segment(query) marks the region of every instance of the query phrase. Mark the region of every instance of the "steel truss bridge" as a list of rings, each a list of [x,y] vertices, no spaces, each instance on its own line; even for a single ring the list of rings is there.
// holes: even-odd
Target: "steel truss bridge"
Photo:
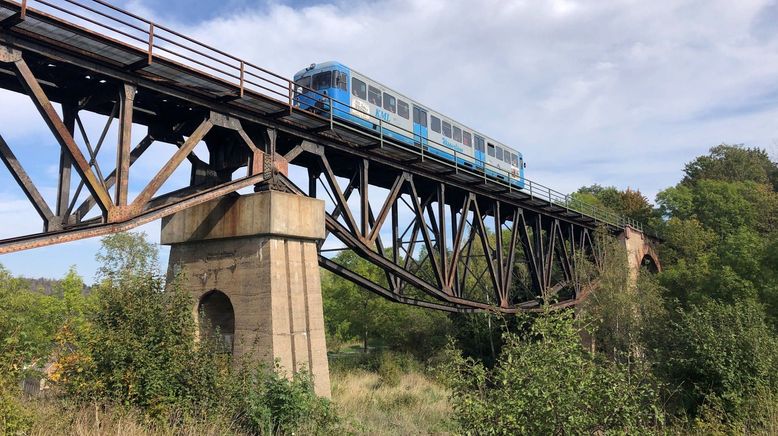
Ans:
[[[599,262],[596,227],[618,234],[627,226],[640,230],[640,225],[528,180],[523,189],[431,155],[423,148],[406,146],[383,136],[383,120],[373,117],[377,130],[364,129],[333,117],[332,111],[305,111],[295,105],[295,84],[284,77],[99,0],[0,1],[0,88],[27,94],[58,144],[58,187],[51,207],[2,136],[11,125],[0,128],[0,157],[43,221],[43,232],[0,240],[0,254],[127,230],[194,205],[250,188],[283,190],[327,200],[326,229],[337,250],[349,250],[370,263],[371,271],[353,267],[344,256],[328,256],[329,241],[320,249],[320,266],[390,300],[431,308],[462,312],[488,310],[509,313],[537,310],[544,301],[561,307],[577,303],[591,286],[586,269]],[[144,158],[157,165],[156,175],[141,183],[137,194],[130,192],[130,178],[136,185],[143,176],[132,171],[134,162]],[[190,167],[189,183],[170,188],[171,176],[181,165]],[[303,183],[286,176],[289,164],[304,172]],[[103,127],[95,130],[83,120],[85,114],[102,119]],[[204,141],[209,157],[201,160],[194,149]],[[111,128],[119,130],[116,140],[106,138]],[[140,130],[147,132],[138,143],[131,142]],[[163,160],[149,151],[165,149]]]

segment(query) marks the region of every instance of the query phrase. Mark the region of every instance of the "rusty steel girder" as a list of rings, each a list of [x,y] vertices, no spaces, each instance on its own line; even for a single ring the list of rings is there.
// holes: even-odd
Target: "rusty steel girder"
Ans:
[[[593,285],[590,269],[598,264],[596,227],[618,233],[627,223],[620,217],[603,214],[528,179],[525,190],[488,177],[377,133],[333,118],[333,113],[312,113],[295,106],[292,81],[100,1],[74,2],[70,11],[43,0],[29,2],[49,7],[47,12],[29,8],[26,2],[0,0],[0,88],[28,95],[59,146],[56,201],[52,209],[0,133],[0,158],[43,221],[43,232],[0,240],[0,254],[121,231],[245,188],[277,189],[327,200],[326,228],[336,248],[322,247],[319,262],[323,268],[393,301],[450,311],[495,311],[507,313],[538,310],[544,302],[561,307],[577,303]],[[159,162],[153,176],[132,197],[129,182],[139,180],[133,165],[161,143],[173,147],[172,155]],[[368,262],[373,273],[353,269],[332,252],[350,251]],[[189,183],[170,190],[171,175],[183,166],[190,169]],[[84,112],[106,117],[102,129],[92,133],[82,118]],[[296,186],[288,172],[290,166],[306,173],[307,189]],[[97,157],[116,152],[110,168],[102,168]],[[205,162],[194,152],[199,143],[206,145],[208,157]],[[133,146],[132,133],[144,127],[148,132]],[[81,25],[72,24],[76,7],[82,8]],[[106,137],[113,125],[119,130],[115,142]],[[111,29],[97,18],[115,21]],[[54,107],[60,103],[62,116]]]

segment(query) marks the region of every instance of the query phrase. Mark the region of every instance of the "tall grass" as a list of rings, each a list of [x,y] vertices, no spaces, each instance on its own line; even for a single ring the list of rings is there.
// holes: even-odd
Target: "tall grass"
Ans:
[[[449,392],[441,385],[420,372],[403,373],[395,386],[382,381],[378,373],[355,369],[357,370],[333,372],[331,376],[333,400],[337,409],[352,428],[355,433],[377,435],[450,434],[454,430],[448,398]]]

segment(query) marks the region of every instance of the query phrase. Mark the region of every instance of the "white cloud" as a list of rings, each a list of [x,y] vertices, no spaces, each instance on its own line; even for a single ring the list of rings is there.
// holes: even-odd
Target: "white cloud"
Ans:
[[[778,57],[777,6],[765,0],[644,2],[635,0],[593,1],[557,0],[546,2],[495,0],[473,1],[457,0],[381,0],[361,3],[339,0],[296,9],[278,2],[240,9],[240,14],[212,17],[194,25],[164,24],[288,77],[312,62],[338,60],[462,122],[521,150],[528,164],[527,177],[564,192],[593,183],[640,189],[651,198],[660,190],[678,181],[684,163],[720,142],[742,143],[774,149],[778,136],[775,120],[778,115]],[[1,95],[0,113],[25,126],[27,114],[12,110],[19,98]],[[157,2],[134,0],[130,8],[145,15],[164,7]],[[137,167],[153,173],[143,161]]]

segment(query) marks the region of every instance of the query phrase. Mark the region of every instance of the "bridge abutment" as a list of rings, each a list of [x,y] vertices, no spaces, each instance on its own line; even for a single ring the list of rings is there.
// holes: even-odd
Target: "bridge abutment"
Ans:
[[[305,368],[313,374],[316,394],[330,397],[330,385],[326,350],[317,243],[325,238],[323,201],[276,191],[266,191],[243,196],[225,197],[184,210],[163,220],[161,243],[171,246],[168,270],[168,282],[178,279],[178,284],[191,293],[195,300],[194,315],[208,317],[209,324],[218,326],[226,344],[231,348],[236,360],[244,358],[255,359],[272,366],[276,360],[288,373]]]
[[[644,233],[629,226],[625,226],[623,232],[619,235],[619,239],[626,247],[630,282],[633,286],[637,284],[638,277],[641,267],[646,266],[657,272],[661,270],[661,265],[655,250]]]

